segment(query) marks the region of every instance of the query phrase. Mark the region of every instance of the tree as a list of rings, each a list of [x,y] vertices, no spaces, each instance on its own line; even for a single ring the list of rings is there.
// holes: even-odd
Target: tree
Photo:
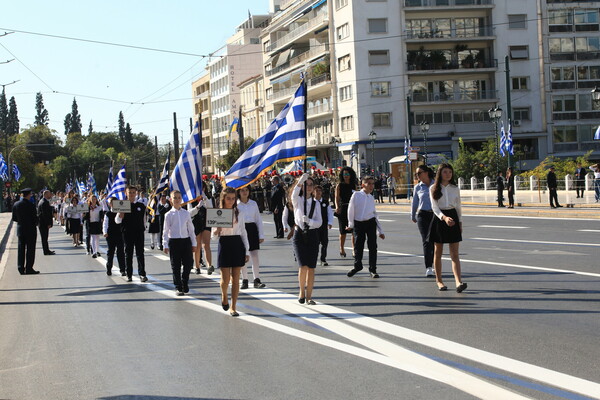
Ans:
[[[133,136],[131,128],[129,123],[127,123],[125,129],[124,137],[125,139],[125,143],[127,147],[127,148],[132,149],[134,146]]]
[[[222,171],[225,172],[229,170],[237,160],[240,156],[240,149],[239,142],[233,141],[230,145],[227,153],[224,157],[219,159],[216,163],[217,168]],[[245,148],[247,149],[253,144],[254,140],[249,137],[244,138]]]
[[[5,133],[8,120],[8,104],[6,100],[5,88],[3,86],[3,90],[1,95],[0,96],[0,131]]]
[[[69,129],[69,133],[74,132],[81,132],[82,130],[81,117],[78,111],[78,107],[77,104],[75,97],[72,104],[71,118],[70,119],[71,124]]]
[[[118,125],[118,131],[119,137],[124,144],[125,142],[125,124],[123,115],[122,111],[119,112]]]
[[[15,135],[19,133],[19,123],[17,107],[14,96],[10,98],[9,104],[8,117],[6,126],[5,131],[8,135]]]
[[[88,135],[91,135],[93,132],[93,128],[92,121],[91,119],[89,124],[88,131]]]
[[[71,123],[72,117],[71,113],[68,113],[65,117],[64,121],[65,135],[66,136],[68,136],[71,131],[70,132],[71,128],[72,121]]]
[[[42,93],[40,92],[39,91],[36,95],[36,111],[35,124],[36,126],[45,125],[47,126],[49,121],[48,112],[45,108],[44,106]]]

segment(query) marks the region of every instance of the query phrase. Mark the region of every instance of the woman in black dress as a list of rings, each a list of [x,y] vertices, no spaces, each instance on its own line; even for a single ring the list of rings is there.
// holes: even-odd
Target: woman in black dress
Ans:
[[[357,189],[358,183],[357,177],[355,171],[350,167],[346,166],[340,171],[339,182],[336,188],[335,195],[335,204],[336,206],[335,213],[338,219],[339,225],[340,256],[346,257],[346,253],[344,247],[347,233],[351,233],[352,232],[347,230],[348,222],[348,206],[353,192]],[[352,234],[352,244],[354,248],[354,238]]]
[[[514,208],[514,204],[515,182],[515,178],[511,167],[510,166],[507,170],[506,177],[507,185],[507,189],[509,204],[508,208]]]

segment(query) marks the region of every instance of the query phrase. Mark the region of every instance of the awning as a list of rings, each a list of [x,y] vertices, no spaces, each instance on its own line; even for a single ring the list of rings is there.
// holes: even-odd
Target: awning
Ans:
[[[325,3],[326,3],[327,0],[317,0],[316,3],[315,3],[311,6],[312,8],[310,9],[314,9],[320,6]]]
[[[276,61],[275,65],[272,66],[272,68],[276,68],[284,64],[289,61],[291,52],[291,49],[287,49],[283,51],[282,51]]]

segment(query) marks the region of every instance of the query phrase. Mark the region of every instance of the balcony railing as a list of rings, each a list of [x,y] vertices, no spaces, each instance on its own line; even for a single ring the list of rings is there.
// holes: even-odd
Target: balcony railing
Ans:
[[[460,6],[465,6],[488,5],[492,5],[494,0],[405,0],[405,7],[429,7]]]
[[[285,63],[277,67],[265,72],[265,76],[269,77],[280,72],[302,63],[310,58],[318,56],[324,52],[329,51],[329,44],[324,44],[324,45],[316,47],[310,50],[304,52],[292,58]]]
[[[326,104],[320,104],[319,106],[311,107],[307,109],[307,116],[312,116],[324,113],[328,113],[333,111],[333,108],[330,102]]]
[[[282,46],[290,43],[294,40],[303,35],[307,32],[311,31],[315,27],[321,25],[327,18],[327,12],[325,8],[320,11],[306,23],[292,30],[274,42],[267,48],[267,52],[270,52]]]
[[[490,36],[494,36],[494,27],[479,27],[481,28],[467,29],[442,29],[420,30],[406,30],[405,33],[407,39],[434,39],[467,38],[474,38]]]
[[[460,63],[456,61],[437,61],[427,60],[419,62],[412,62],[407,63],[407,67],[408,71],[446,70],[492,68],[497,68],[498,64],[497,59],[484,59],[471,61],[464,60]]]
[[[452,93],[410,93],[411,101],[416,102],[445,102],[491,100],[498,100],[498,95],[497,90],[463,90],[463,91]]]
[[[267,96],[267,100],[274,101],[291,96],[297,88],[297,85],[292,87],[284,88],[273,92],[273,93]],[[326,73],[311,79],[306,82],[308,87],[314,86],[330,81],[331,77],[329,73]]]

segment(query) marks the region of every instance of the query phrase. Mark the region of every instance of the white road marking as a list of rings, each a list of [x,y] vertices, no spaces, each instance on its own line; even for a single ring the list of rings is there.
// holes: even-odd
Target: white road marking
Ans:
[[[590,218],[563,218],[559,216],[555,217],[529,216],[525,216],[497,215],[488,215],[472,214],[468,214],[464,213],[465,210],[463,206],[463,216],[468,217],[496,218],[517,219],[523,219],[546,220],[551,220],[556,221],[557,219],[561,221],[591,221],[598,222],[598,219]],[[410,215],[410,211],[393,211],[377,210],[378,215],[379,214],[387,213],[392,214],[401,214]]]
[[[528,240],[516,239],[511,239],[489,238],[480,238],[474,237],[473,240],[492,241],[510,242],[523,243],[541,244],[550,245],[562,245],[581,246],[600,247],[600,243],[585,243],[561,242],[539,241]]]
[[[379,219],[380,222],[396,222],[396,220],[384,219]]]
[[[529,229],[529,227],[519,226],[506,226],[488,225],[479,225],[476,227],[483,228],[489,228],[508,229]]]
[[[472,249],[476,250],[493,251],[500,251],[504,253],[506,252],[521,253],[525,253],[529,255],[565,255],[586,256],[590,254],[571,252],[567,251],[555,250],[542,250],[536,249],[532,250],[514,249],[498,247],[490,247],[492,248],[484,247],[473,247]]]
[[[582,229],[577,231],[584,232],[600,232],[600,230],[588,229]]]

